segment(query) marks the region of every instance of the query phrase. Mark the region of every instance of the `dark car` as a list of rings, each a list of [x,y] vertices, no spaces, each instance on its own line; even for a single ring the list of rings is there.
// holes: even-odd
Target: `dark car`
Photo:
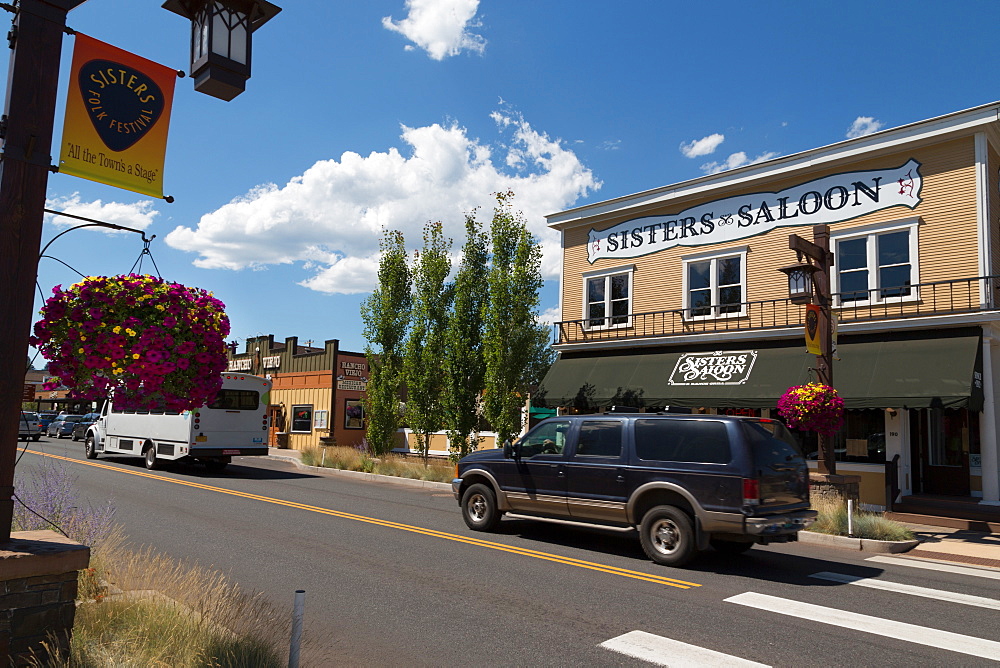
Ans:
[[[42,427],[43,431],[46,430],[49,425],[53,420],[57,419],[58,413],[54,412],[39,412],[38,417]]]
[[[100,417],[101,413],[88,413],[83,416],[83,419],[75,423],[72,432],[72,441],[78,441],[84,439],[86,436],[88,428]]]
[[[795,439],[781,422],[767,419],[706,415],[612,413],[548,418],[515,442],[501,449],[476,452],[461,459],[452,488],[469,528],[484,531],[496,529],[504,512],[622,528],[637,527],[643,550],[654,562],[674,566],[684,565],[709,546],[726,553],[741,553],[754,545],[797,540],[797,533],[814,522],[817,512],[810,509],[807,465]]]
[[[50,423],[46,429],[47,436],[59,438],[68,437],[72,436],[75,425],[83,419],[84,415],[64,415]]]

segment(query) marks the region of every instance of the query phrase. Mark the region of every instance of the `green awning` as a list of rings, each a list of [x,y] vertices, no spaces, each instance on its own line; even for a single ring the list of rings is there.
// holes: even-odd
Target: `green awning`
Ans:
[[[788,387],[815,379],[810,370],[816,359],[802,345],[759,347],[752,344],[729,349],[675,351],[651,353],[607,352],[603,355],[565,354],[552,365],[535,398],[538,404],[586,409],[613,405],[736,408],[771,408]],[[840,343],[834,367],[834,383],[849,408],[891,408],[964,407],[982,410],[982,376],[981,333],[978,328],[965,328],[931,337],[920,334],[880,341],[868,336]]]

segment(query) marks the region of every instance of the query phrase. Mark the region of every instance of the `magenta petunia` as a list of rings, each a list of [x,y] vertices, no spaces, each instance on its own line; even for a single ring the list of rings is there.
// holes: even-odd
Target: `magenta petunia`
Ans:
[[[121,401],[136,409],[171,406],[178,410],[198,407],[211,400],[221,385],[220,371],[226,367],[225,340],[230,328],[223,304],[202,290],[164,281],[156,277],[130,274],[126,276],[90,277],[64,290],[58,285],[42,308],[42,319],[34,325],[31,341],[50,362],[48,371],[69,388],[71,398],[98,399],[114,390]],[[187,357],[195,351],[199,354],[192,360]]]

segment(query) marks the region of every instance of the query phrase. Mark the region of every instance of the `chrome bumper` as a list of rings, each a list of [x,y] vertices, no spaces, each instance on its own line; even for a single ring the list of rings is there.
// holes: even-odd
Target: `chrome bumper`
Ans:
[[[745,519],[746,532],[750,535],[760,536],[777,535],[795,533],[807,528],[815,522],[818,512],[812,509],[770,516],[758,517],[750,517]]]
[[[459,501],[461,500],[460,495],[461,486],[463,481],[462,478],[454,478],[451,482],[452,491],[455,499]]]

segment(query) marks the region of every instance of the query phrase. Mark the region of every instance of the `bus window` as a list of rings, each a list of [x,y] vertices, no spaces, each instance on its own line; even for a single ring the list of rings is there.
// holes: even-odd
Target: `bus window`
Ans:
[[[252,390],[222,389],[212,403],[207,406],[211,409],[236,410],[256,410],[259,406],[259,392]]]

